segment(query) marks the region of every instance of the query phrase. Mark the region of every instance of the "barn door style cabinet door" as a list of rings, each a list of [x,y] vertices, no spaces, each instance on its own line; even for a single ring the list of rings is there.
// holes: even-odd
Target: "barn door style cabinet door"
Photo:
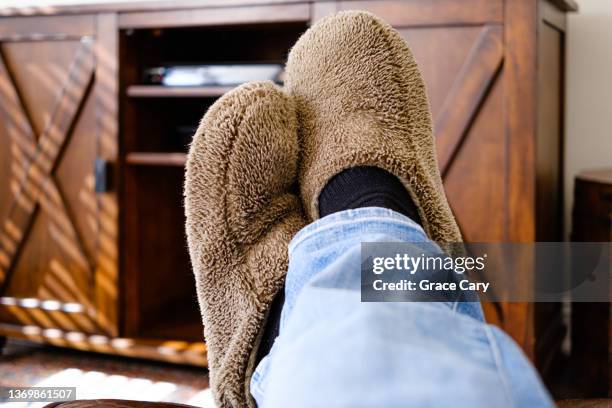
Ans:
[[[111,177],[117,153],[117,40],[116,17],[113,13],[92,15],[41,16],[3,18],[0,27],[0,103],[2,118],[0,125],[0,251],[0,333],[79,348],[112,351],[114,338],[120,334],[118,306],[118,207]]]
[[[91,335],[114,336],[118,334],[117,315],[117,199],[107,183],[110,167],[101,163],[113,163],[117,150],[116,60],[113,55],[116,41],[115,17],[111,15],[75,15],[69,16],[3,18],[0,27],[0,173],[0,331],[4,334],[45,338],[59,344]],[[93,170],[97,161],[98,171]]]

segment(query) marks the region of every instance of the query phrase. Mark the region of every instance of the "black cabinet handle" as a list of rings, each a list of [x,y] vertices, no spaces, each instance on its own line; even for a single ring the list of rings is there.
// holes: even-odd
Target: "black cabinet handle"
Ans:
[[[111,162],[99,157],[95,159],[94,166],[95,192],[100,193],[107,192],[111,190],[112,184],[112,167]]]

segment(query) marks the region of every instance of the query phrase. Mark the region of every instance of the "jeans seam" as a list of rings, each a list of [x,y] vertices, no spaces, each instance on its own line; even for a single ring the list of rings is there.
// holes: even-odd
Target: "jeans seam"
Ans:
[[[505,394],[511,406],[515,407],[516,405],[514,400],[512,396],[510,384],[504,370],[504,364],[501,356],[500,349],[493,333],[490,326],[485,323],[484,328],[486,335],[489,341],[490,346],[493,357],[494,363],[496,367],[505,392]]]

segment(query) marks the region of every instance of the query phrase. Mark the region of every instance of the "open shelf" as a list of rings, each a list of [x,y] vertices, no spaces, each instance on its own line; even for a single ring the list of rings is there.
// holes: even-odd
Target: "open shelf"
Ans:
[[[178,98],[182,97],[197,98],[202,98],[219,97],[234,88],[230,86],[218,86],[196,87],[169,87],[158,85],[132,85],[127,87],[127,96],[135,98]]]
[[[185,218],[183,204],[184,169],[190,144],[202,117],[217,98],[231,90],[234,86],[176,87],[148,84],[145,72],[152,67],[177,65],[240,64],[283,64],[290,47],[307,27],[304,22],[217,26],[122,30],[119,37],[120,73],[120,166],[121,174],[120,193],[120,223],[122,243],[121,274],[122,336],[159,340],[197,342],[202,340],[203,329],[185,236]]]
[[[162,153],[140,152],[134,152],[126,154],[126,162],[131,165],[156,166],[176,166],[181,167],[185,165],[187,157],[186,153]]]

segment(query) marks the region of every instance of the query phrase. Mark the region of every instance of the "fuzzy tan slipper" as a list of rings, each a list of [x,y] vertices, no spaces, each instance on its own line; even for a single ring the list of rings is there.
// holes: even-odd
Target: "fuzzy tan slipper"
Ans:
[[[205,115],[191,145],[186,170],[185,194],[186,224],[190,255],[194,271],[208,352],[211,388],[219,407],[235,407],[254,406],[248,387],[259,340],[271,301],[283,283],[288,264],[287,247],[292,237],[305,223],[298,197],[289,191],[296,180],[298,147],[294,105],[271,81],[243,85],[220,98]]]
[[[349,11],[335,14],[320,21],[307,31],[291,50],[286,68],[286,89],[296,102],[302,157],[299,179],[304,206],[311,219],[318,218],[318,196],[328,180],[344,169],[355,166],[374,166],[384,169],[397,176],[409,191],[417,207],[426,232],[431,239],[443,242],[460,242],[461,235],[445,197],[437,164],[429,106],[424,83],[416,63],[406,42],[387,23],[367,12]]]

